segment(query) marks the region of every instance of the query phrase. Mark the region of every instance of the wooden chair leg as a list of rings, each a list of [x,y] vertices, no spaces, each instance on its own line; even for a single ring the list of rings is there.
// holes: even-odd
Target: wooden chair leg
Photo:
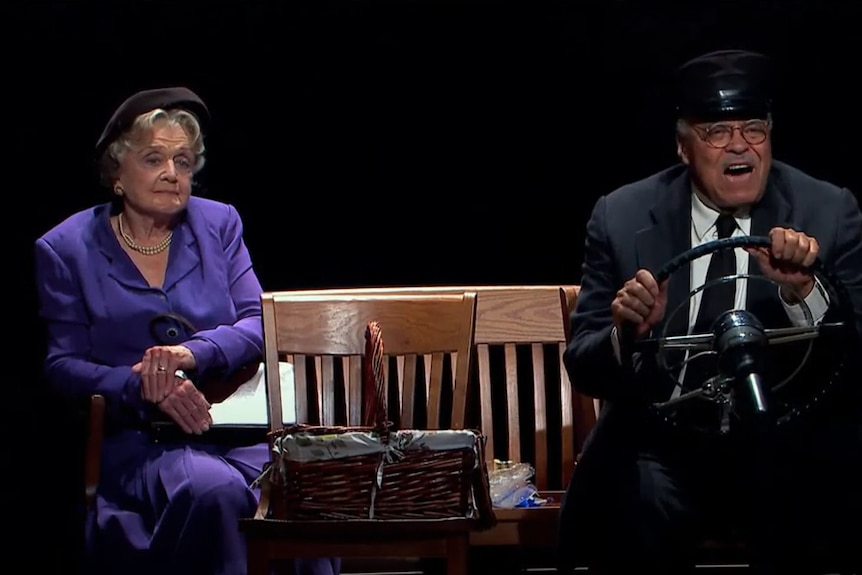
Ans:
[[[270,563],[268,559],[266,546],[264,542],[252,539],[247,541],[247,575],[270,575]]]
[[[101,460],[101,454],[104,437],[104,427],[106,406],[104,397],[100,395],[92,395],[88,408],[88,425],[84,463],[84,491],[85,509],[89,511],[94,508],[100,476]]]
[[[447,542],[446,575],[468,575],[468,559],[469,535],[465,533],[460,535],[449,537]]]

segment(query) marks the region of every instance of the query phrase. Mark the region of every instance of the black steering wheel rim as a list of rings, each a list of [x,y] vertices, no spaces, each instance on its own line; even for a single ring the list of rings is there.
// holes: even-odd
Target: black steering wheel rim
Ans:
[[[659,284],[668,279],[671,274],[676,272],[683,266],[701,257],[726,249],[738,248],[771,247],[771,241],[768,237],[760,236],[739,236],[728,238],[720,239],[707,242],[694,247],[678,255],[670,260],[655,273],[655,279]],[[820,264],[818,259],[816,263]]]
[[[781,425],[787,423],[796,417],[810,411],[817,404],[846,377],[846,368],[850,362],[855,342],[862,340],[862,334],[857,333],[854,307],[849,293],[835,272],[818,257],[809,268],[830,295],[830,309],[837,303],[838,313],[843,322],[841,337],[845,343],[843,352],[829,373],[824,375],[824,383],[817,386],[807,401],[790,409],[783,416],[776,419],[776,424]],[[724,249],[771,247],[772,243],[770,238],[762,236],[739,236],[729,238],[714,240],[694,247],[674,257],[653,274],[658,283],[664,282],[674,273],[684,266],[699,258]],[[674,419],[656,410],[659,417],[669,424],[677,425]]]

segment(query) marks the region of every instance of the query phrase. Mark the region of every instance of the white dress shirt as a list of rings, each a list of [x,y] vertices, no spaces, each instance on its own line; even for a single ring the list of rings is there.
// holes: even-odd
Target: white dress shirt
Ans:
[[[691,243],[692,247],[718,239],[718,234],[715,223],[720,213],[706,205],[697,194],[692,193],[691,231]],[[816,279],[816,284],[805,300],[816,323],[820,323],[825,315],[829,304],[823,290]],[[704,285],[711,256],[705,256],[692,261],[690,267],[691,271],[690,282],[691,287]],[[796,326],[806,326],[806,321],[802,306],[789,304],[779,297],[792,323]],[[747,279],[738,279],[736,285],[735,309],[745,309],[747,296]],[[731,237],[750,235],[751,218],[747,215],[735,216],[737,227]],[[748,274],[749,266],[749,254],[744,249],[736,248],[737,274]],[[694,326],[703,291],[692,297],[689,318],[689,330]]]
[[[692,193],[691,230],[691,247],[718,239],[718,234],[715,223],[720,213],[704,203],[697,193]],[[815,287],[805,298],[815,324],[821,323],[828,309],[829,301],[819,281],[815,280]],[[690,286],[699,286],[704,285],[711,256],[702,256],[692,261],[690,267]],[[805,326],[807,322],[801,305],[788,303],[779,295],[781,301],[793,325],[798,326]],[[747,296],[747,279],[741,278],[737,281],[734,309],[745,309]],[[737,227],[731,237],[750,235],[751,219],[747,214],[735,216]],[[749,274],[749,255],[744,249],[736,248],[737,274]],[[692,296],[689,308],[689,334],[693,327],[697,317],[703,291]],[[612,344],[617,360],[622,361],[618,335],[615,327],[612,331]],[[673,396],[679,395],[680,389],[678,385],[674,390]],[[685,375],[684,370],[680,374],[680,381]],[[667,313],[673,312],[668,308]]]

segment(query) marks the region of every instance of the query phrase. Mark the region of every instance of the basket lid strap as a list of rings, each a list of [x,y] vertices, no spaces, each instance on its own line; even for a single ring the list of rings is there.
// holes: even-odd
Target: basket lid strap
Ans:
[[[366,340],[363,380],[363,426],[381,426],[385,424],[386,416],[384,370],[385,361],[383,343],[382,332],[379,322],[371,321],[367,323],[365,336]]]

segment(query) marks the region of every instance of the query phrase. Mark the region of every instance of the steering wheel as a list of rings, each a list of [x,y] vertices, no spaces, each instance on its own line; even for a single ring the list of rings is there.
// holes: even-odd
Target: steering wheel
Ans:
[[[735,274],[713,280],[689,292],[688,298],[668,313],[659,337],[645,338],[636,343],[638,349],[653,349],[659,370],[672,379],[676,390],[670,399],[651,404],[654,413],[668,425],[690,427],[702,432],[724,434],[730,431],[732,417],[740,417],[740,399],[756,415],[766,417],[777,425],[783,425],[817,405],[844,375],[845,367],[850,361],[857,338],[853,306],[848,292],[834,273],[818,259],[810,268],[829,294],[831,304],[837,304],[841,321],[816,325],[807,304],[800,297],[800,305],[807,324],[800,327],[766,328],[754,314],[745,310],[729,310],[717,318],[708,333],[671,336],[667,333],[675,315],[685,308],[695,295],[718,285],[740,279],[768,282],[778,287],[776,282],[762,275]],[[846,345],[832,369],[820,382],[803,393],[803,399],[772,401],[778,392],[794,380],[810,357],[814,340],[827,332],[836,333]],[[771,247],[771,241],[768,237],[742,236],[711,241],[692,248],[669,261],[654,274],[657,282],[662,283],[681,268],[696,259],[725,249]],[[766,349],[772,346],[791,342],[808,342],[797,364],[787,377],[775,382],[769,380],[764,373]],[[714,356],[717,372],[694,388],[685,388],[680,384],[682,367],[697,357]],[[692,406],[704,406],[705,402],[718,415],[717,422],[697,421],[695,417],[684,417],[687,411],[693,413]],[[672,355],[685,356],[676,366],[671,360]]]

